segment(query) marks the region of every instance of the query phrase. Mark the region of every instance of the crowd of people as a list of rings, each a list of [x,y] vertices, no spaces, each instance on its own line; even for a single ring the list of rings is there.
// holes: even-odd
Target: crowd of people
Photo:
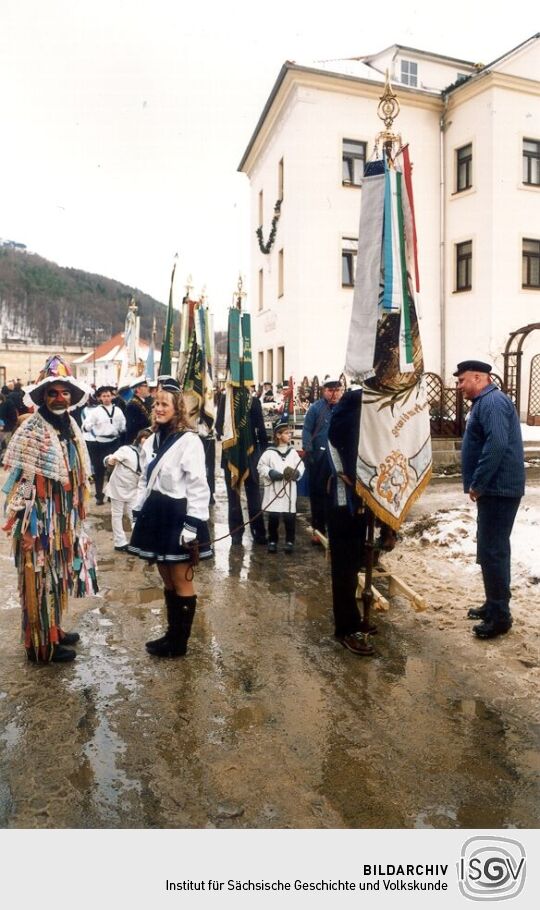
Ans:
[[[167,621],[163,636],[145,644],[149,654],[160,658],[185,656],[196,609],[194,567],[213,556],[208,510],[214,498],[215,441],[213,432],[200,433],[189,423],[179,383],[171,376],[159,377],[152,390],[145,376],[132,380],[128,390],[102,385],[93,394],[78,381],[62,358],[53,354],[32,386],[9,389],[3,394],[1,424],[7,446],[4,452],[6,511],[4,529],[11,535],[22,609],[22,636],[28,659],[39,664],[74,661],[79,634],[62,628],[68,595],[83,596],[97,592],[96,555],[86,527],[92,480],[97,507],[110,500],[114,548],[156,565],[162,580]],[[235,483],[225,446],[221,460],[228,500],[228,526],[232,546],[241,546],[248,527],[255,544],[265,546],[269,554],[277,554],[281,524],[284,532],[284,552],[291,557],[295,548],[298,483],[307,480],[311,512],[312,545],[329,541],[335,638],[352,654],[365,654],[362,637],[374,630],[366,627],[356,596],[358,572],[365,566],[367,511],[355,485],[362,396],[360,387],[344,391],[341,378],[327,376],[304,417],[301,449],[292,445],[289,411],[283,406],[274,419],[269,441],[263,415],[264,388],[249,397],[248,420],[251,441],[247,471],[242,484]],[[493,638],[510,630],[510,534],[524,489],[523,449],[517,412],[508,398],[490,380],[491,366],[480,361],[463,361],[455,373],[461,390],[474,403],[463,443],[463,488],[478,505],[478,561],[482,568],[486,597],[483,606],[469,610],[470,618],[482,620],[474,629],[477,638]],[[220,395],[214,436],[220,440],[224,434],[225,394]],[[392,549],[397,535],[383,525],[379,539],[381,549]],[[248,516],[244,519],[242,489],[245,494]]]

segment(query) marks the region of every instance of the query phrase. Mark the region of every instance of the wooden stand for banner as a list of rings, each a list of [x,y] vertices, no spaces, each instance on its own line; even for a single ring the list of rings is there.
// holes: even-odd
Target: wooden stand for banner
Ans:
[[[413,609],[417,612],[421,612],[427,609],[428,605],[426,599],[411,588],[403,579],[384,569],[382,565],[373,566],[372,575],[373,583],[382,580],[388,584],[388,595],[391,597],[397,594],[402,596],[408,600]],[[373,601],[373,606],[378,610],[382,612],[388,611],[390,604],[388,599],[381,593],[376,585],[372,583]],[[365,586],[364,573],[360,572],[358,576],[357,599],[361,597]]]
[[[417,612],[421,612],[427,609],[428,605],[426,599],[412,588],[408,583],[398,576],[387,570],[382,565],[378,564],[372,567],[372,576],[371,589],[373,597],[372,605],[378,612],[387,612],[390,607],[390,600],[379,590],[378,582],[382,581],[388,586],[388,598],[398,594],[408,600],[412,608]],[[329,545],[328,538],[310,526],[306,526],[308,533],[319,540],[325,551],[325,558],[328,559],[329,553]],[[362,599],[365,588],[365,571],[358,572],[357,599]]]
[[[315,529],[308,525],[307,528],[308,533],[310,534],[312,538],[317,538],[323,547],[325,551],[325,559],[328,559],[329,555],[329,543],[328,538],[319,531]]]

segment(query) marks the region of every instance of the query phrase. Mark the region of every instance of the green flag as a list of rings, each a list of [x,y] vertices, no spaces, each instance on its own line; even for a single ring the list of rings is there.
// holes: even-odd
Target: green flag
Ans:
[[[250,314],[241,314],[238,309],[231,309],[229,313],[228,340],[228,376],[226,394],[225,419],[222,443],[231,477],[231,487],[239,489],[249,472],[249,457],[255,449],[249,420],[250,392],[244,381],[251,381],[252,377],[250,323]]]
[[[173,288],[176,265],[176,258],[175,260],[172,272],[171,279],[169,299],[166,322],[161,352],[161,358],[159,371],[161,375],[172,375],[172,361],[174,346],[174,322],[173,299]]]

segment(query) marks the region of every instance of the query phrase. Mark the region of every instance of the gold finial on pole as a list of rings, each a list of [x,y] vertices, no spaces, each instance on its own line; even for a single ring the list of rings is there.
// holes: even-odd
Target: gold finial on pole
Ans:
[[[192,289],[193,291],[193,281],[192,276],[190,273],[187,278],[186,285],[185,284],[186,298],[190,300],[190,296]]]
[[[207,300],[206,285],[203,285],[200,295],[200,299],[199,301],[202,306],[204,306]]]
[[[391,87],[388,70],[386,70],[385,86],[383,94],[380,98],[380,102],[378,106],[377,115],[384,123],[387,132],[391,133],[394,120],[396,119],[400,111],[400,106],[397,98]]]
[[[388,69],[386,70],[384,91],[381,96],[377,111],[377,115],[384,123],[385,129],[377,135],[375,145],[377,150],[380,141],[382,144],[388,161],[391,165],[393,157],[393,146],[401,147],[401,135],[393,132],[393,128],[394,122],[400,112],[400,106],[397,98],[391,87]]]
[[[240,310],[242,309],[242,300],[246,297],[246,293],[243,289],[243,279],[241,274],[239,274],[237,289],[233,296],[233,299],[237,308]]]

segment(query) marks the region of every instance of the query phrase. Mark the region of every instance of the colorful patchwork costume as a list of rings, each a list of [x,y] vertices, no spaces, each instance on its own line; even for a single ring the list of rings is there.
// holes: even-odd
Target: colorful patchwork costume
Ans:
[[[22,637],[30,660],[54,660],[64,635],[60,627],[70,592],[79,597],[98,592],[94,548],[84,528],[89,492],[90,466],[85,442],[77,425],[66,409],[53,411],[44,404],[44,390],[54,383],[66,388],[71,397],[72,407],[87,397],[83,386],[72,377],[68,366],[58,357],[50,357],[36,384],[27,390],[32,404],[40,406],[37,412],[28,417],[14,433],[5,455],[4,465],[10,472],[3,489],[6,494],[6,522],[3,529],[12,535],[14,560],[18,571],[22,616]]]

